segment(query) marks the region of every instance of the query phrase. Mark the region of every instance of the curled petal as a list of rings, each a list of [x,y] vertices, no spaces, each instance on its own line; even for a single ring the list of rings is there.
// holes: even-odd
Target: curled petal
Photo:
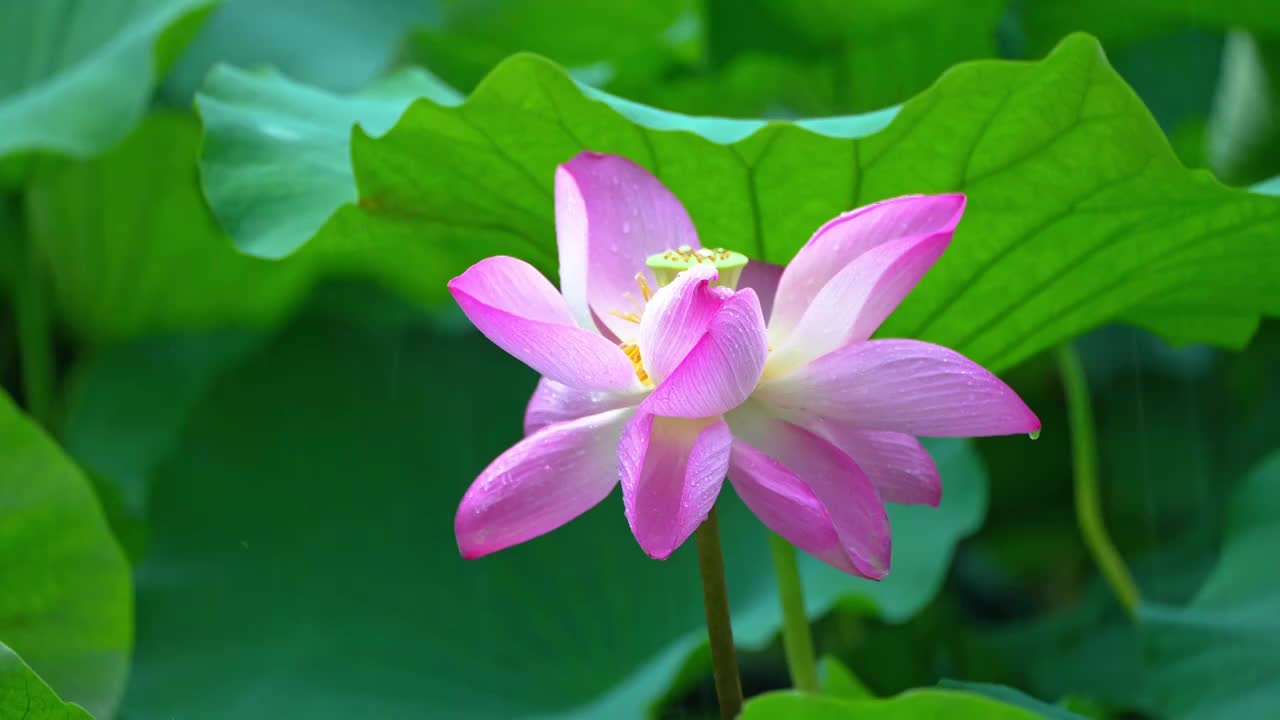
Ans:
[[[657,285],[645,262],[648,256],[684,245],[700,247],[695,227],[678,199],[646,169],[623,157],[583,151],[557,169],[555,180],[555,208],[561,289],[581,326],[592,327],[592,312],[618,339],[629,340],[637,333],[635,324],[612,313],[640,313],[644,302],[637,287],[636,274],[642,274],[653,288]]]
[[[576,325],[563,299],[551,284],[529,264],[514,258],[499,256],[480,261],[448,283],[450,292],[473,324],[494,343],[542,374],[569,386],[598,390],[628,390],[639,385],[631,362],[620,348],[599,334]]]
[[[654,383],[659,383],[675,369],[704,335],[713,319],[731,293],[729,289],[709,286],[718,278],[718,270],[709,266],[696,266],[682,272],[669,284],[658,291],[646,306],[639,330],[639,346],[646,373]]]
[[[740,440],[734,440],[729,470],[729,480],[744,503],[766,526],[803,551],[847,573],[859,574],[847,556],[827,510],[807,484],[775,459]]]
[[[922,236],[911,236],[879,245],[861,254],[832,277],[814,297],[793,329],[782,338],[771,327],[771,338],[775,351],[770,358],[769,377],[779,377],[815,359],[849,344],[866,340],[901,302],[942,254],[951,239],[951,232]]]
[[[638,388],[632,391],[597,391],[572,387],[545,377],[540,379],[527,406],[524,418],[524,432],[529,435],[549,425],[570,421],[611,410],[632,407],[638,404],[643,398],[643,392]]]
[[[887,513],[873,483],[851,458],[830,442],[803,428],[775,417],[756,403],[748,403],[726,416],[736,439],[773,458],[810,488],[828,512],[845,554],[858,575],[873,579],[881,579],[888,573],[891,553],[891,536]],[[847,569],[822,556],[817,556],[837,567]]]
[[[732,437],[725,422],[719,418],[694,420],[637,413],[627,424],[618,447],[618,465],[621,477],[625,510],[632,532],[646,554],[656,559],[667,559],[706,518],[717,498],[728,467]]]
[[[941,479],[937,467],[929,453],[915,437],[902,433],[867,430],[836,422],[824,422],[812,429],[832,442],[849,456],[868,475],[884,502],[903,504],[921,504],[935,507],[940,503],[942,491]]]
[[[737,406],[749,396],[756,386],[768,355],[768,344],[758,299],[753,291],[748,289],[734,293],[725,300],[707,326],[706,331],[675,368],[657,387],[641,405],[641,410],[665,416],[695,418],[719,415]]]
[[[959,222],[965,206],[965,195],[958,194],[912,195],[893,198],[862,207],[834,218],[819,229],[786,267],[777,286],[776,308],[769,320],[771,336],[778,343],[792,330],[821,290],[837,273],[862,254],[880,245],[906,238],[923,238],[936,235],[950,236]]]
[[[460,553],[467,558],[475,558],[521,543],[557,528],[594,506],[607,496],[618,480],[616,450],[623,426],[631,413],[630,409],[610,411],[547,427],[522,440],[497,458],[485,469],[464,495],[455,518],[455,531]]]
[[[824,418],[865,429],[897,432],[916,436],[969,437],[1039,432],[1040,421],[1014,391],[990,372],[952,350],[926,342],[901,339],[888,339],[855,343],[823,357],[782,378],[761,382],[757,397],[793,418]]]

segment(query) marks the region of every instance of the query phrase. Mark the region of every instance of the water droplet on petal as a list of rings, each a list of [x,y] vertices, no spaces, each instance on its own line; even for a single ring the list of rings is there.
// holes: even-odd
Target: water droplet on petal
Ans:
[[[1028,434],[1028,436],[1031,440],[1035,440],[1039,438],[1040,434],[1040,430],[1036,430]]]

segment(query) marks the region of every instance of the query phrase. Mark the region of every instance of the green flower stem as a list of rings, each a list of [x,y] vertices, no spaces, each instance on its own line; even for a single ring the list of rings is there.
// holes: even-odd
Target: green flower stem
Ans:
[[[723,563],[717,512],[714,505],[707,518],[695,532],[704,597],[705,614],[713,666],[713,672],[718,700],[723,720],[733,720],[741,711],[743,698],[732,631]]]
[[[795,548],[788,541],[770,532],[770,547],[782,608],[784,649],[793,687],[801,692],[818,693],[820,689],[812,638],[803,599],[803,592]]]
[[[1140,593],[1128,569],[1105,528],[1099,490],[1097,452],[1093,414],[1085,374],[1079,357],[1071,344],[1065,343],[1057,349],[1057,360],[1063,377],[1067,402],[1072,444],[1076,515],[1085,544],[1115,596],[1130,617],[1134,617],[1140,602]]]
[[[53,347],[43,270],[27,235],[21,203],[17,203],[18,207],[14,209],[15,227],[8,247],[4,248],[13,276],[13,298],[19,348],[22,388],[27,411],[38,422],[47,428],[51,425],[54,382]]]

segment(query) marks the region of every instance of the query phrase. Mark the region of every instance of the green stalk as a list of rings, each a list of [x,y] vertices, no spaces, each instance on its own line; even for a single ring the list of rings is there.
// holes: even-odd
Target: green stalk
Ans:
[[[1128,569],[1110,537],[1104,524],[1099,488],[1095,427],[1086,377],[1078,355],[1070,343],[1065,343],[1057,349],[1057,360],[1063,377],[1071,432],[1076,513],[1078,523],[1085,544],[1105,580],[1127,614],[1133,619],[1140,603],[1140,593]]]
[[[705,616],[712,659],[714,679],[722,720],[733,720],[741,711],[743,698],[731,625],[717,514],[714,505],[706,520],[695,532],[704,597]]]
[[[818,693],[820,689],[812,638],[803,599],[803,590],[798,568],[796,550],[789,542],[777,535],[770,533],[770,546],[782,609],[784,650],[793,687],[801,692]]]

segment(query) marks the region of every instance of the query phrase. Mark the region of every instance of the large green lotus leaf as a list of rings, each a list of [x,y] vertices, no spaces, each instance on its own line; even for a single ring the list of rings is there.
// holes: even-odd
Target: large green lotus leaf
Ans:
[[[137,570],[138,641],[125,710],[130,718],[419,717],[507,718],[533,716],[636,717],[663,691],[690,651],[705,640],[695,554],[688,546],[664,564],[645,558],[628,531],[617,494],[559,531],[475,562],[459,559],[451,527],[456,504],[474,475],[520,435],[520,418],[535,376],[475,334],[418,324],[409,332],[340,319],[326,312],[309,315],[205,389],[168,461],[158,463],[148,503],[148,554]],[[932,597],[945,574],[953,544],[980,523],[985,503],[985,475],[967,443],[932,444],[947,488],[941,508],[894,508],[894,573],[880,584],[845,576],[805,559],[808,600],[815,614],[844,599],[889,619],[909,616]],[[779,614],[763,527],[726,491],[721,515],[736,630],[744,646],[771,641]],[[108,417],[117,411],[109,393],[74,395],[83,404],[72,415]],[[110,448],[110,424],[98,422],[98,447]]]
[[[49,714],[30,717],[80,717],[75,709],[64,708],[54,695],[30,676],[32,669],[62,697],[106,718],[114,711],[124,686],[132,638],[133,605],[128,565],[108,528],[93,490],[79,469],[37,425],[22,414],[7,395],[0,395],[0,644],[0,717],[21,718],[25,715],[7,713],[24,693]]]
[[[407,69],[357,96],[338,96],[288,80],[282,76],[219,66],[213,70],[196,102],[207,134],[200,164],[207,194],[214,210],[242,251],[274,259],[293,253],[314,237],[314,244],[337,249],[347,263],[377,266],[377,254],[360,250],[376,239],[382,254],[414,253],[443,260],[449,268],[457,265],[450,248],[384,233],[370,235],[359,214],[333,216],[335,209],[357,200],[356,175],[350,162],[352,125],[359,123],[364,132],[378,136],[391,128],[415,99],[421,97],[445,108],[459,105],[463,98],[435,77],[418,70]],[[583,87],[637,123],[665,130],[688,129],[718,143],[741,139],[766,126],[763,121],[692,117],[661,111]],[[809,121],[806,125],[836,134],[861,135],[883,128],[893,116],[893,110],[860,116]],[[392,283],[411,294],[439,300],[441,289],[423,279],[426,267],[413,267],[414,273]],[[551,264],[553,253],[534,243],[522,243],[513,254],[543,253],[543,262]],[[377,269],[378,274],[394,273],[405,265],[397,258]],[[444,227],[421,214],[417,222]],[[414,175],[426,175],[426,165],[412,171]],[[329,220],[332,232],[320,232]],[[505,249],[500,239],[494,251]]]
[[[1280,715],[1280,689],[1274,681],[1280,671],[1280,588],[1275,579],[1275,551],[1280,542],[1280,453],[1273,453],[1248,475],[1233,497],[1224,546],[1217,565],[1194,599],[1186,607],[1146,606],[1140,611],[1146,680],[1150,684],[1152,701],[1166,718],[1218,719]]]
[[[0,162],[12,155],[47,154],[86,157],[97,153],[121,139],[143,114],[159,71],[176,53],[206,13],[213,0],[41,0],[37,2],[7,0],[0,4]],[[5,162],[0,176],[21,175],[21,167]]]
[[[81,707],[65,702],[8,647],[0,642],[0,717],[28,720],[92,720],[92,716]]]
[[[962,190],[970,196],[968,213],[949,251],[884,327],[884,333],[944,343],[998,370],[1108,321],[1140,323],[1179,341],[1200,340],[1238,347],[1248,339],[1258,314],[1280,314],[1280,296],[1272,291],[1280,273],[1280,248],[1272,240],[1280,228],[1280,200],[1224,187],[1205,173],[1188,172],[1179,164],[1146,109],[1107,64],[1095,40],[1075,35],[1039,64],[990,61],[957,66],[875,132],[889,115],[767,124],[676,116],[581,89],[553,65],[535,57],[520,55],[498,67],[461,106],[414,102],[393,129],[377,139],[357,130],[351,146],[360,201],[340,206],[317,235],[317,242],[378,243],[383,253],[404,251],[403,265],[417,268],[413,296],[425,301],[444,300],[444,280],[487,254],[506,253],[526,258],[550,273],[554,269],[553,168],[583,148],[628,155],[655,171],[687,205],[706,243],[732,247],[773,262],[787,262],[821,222],[854,206],[905,193]],[[223,169],[206,181],[215,206],[226,182],[258,187],[247,142],[214,126],[201,163]],[[240,247],[263,253],[263,236],[239,231],[265,222],[224,205],[218,211]],[[259,117],[253,143],[270,134],[271,122]],[[275,243],[268,252],[287,252],[289,243]]]
[[[818,663],[819,673],[821,677],[821,690],[824,695],[846,699],[862,699],[876,697],[865,685],[864,682],[836,657],[827,655],[820,658]]]
[[[201,164],[206,193],[218,218],[246,253],[276,259],[295,251],[317,232],[336,207],[356,200],[356,187],[350,159],[350,130],[357,122],[376,135],[390,128],[414,99],[424,97],[446,106],[462,101],[454,91],[433,76],[420,70],[404,70],[359,95],[340,96],[300,84],[275,73],[251,73],[221,64],[212,70],[196,103],[206,132]],[[359,251],[357,233],[347,238],[354,256],[373,254]]]
[[[949,720],[1039,720],[1042,716],[1034,712],[981,695],[957,690],[922,689],[907,692],[892,698],[854,700],[817,695],[809,695],[793,692],[773,692],[748,700],[740,717],[743,720],[915,720],[921,718],[945,718]]]
[[[981,683],[944,679],[939,686],[949,689],[965,691],[984,696],[1030,711],[1046,720],[1084,720],[1082,716],[1065,708],[1050,704],[1030,696],[1015,688],[988,683]]]
[[[80,337],[93,341],[110,341],[166,331],[271,323],[293,308],[309,286],[314,266],[303,256],[277,263],[238,253],[210,213],[201,194],[194,165],[200,136],[198,126],[187,114],[151,114],[121,143],[96,159],[66,163],[30,183],[27,201],[29,231],[47,266],[60,316]]]
[[[350,92],[361,89],[386,69],[393,59],[407,30],[440,14],[434,3],[426,0],[365,0],[359,3],[348,0],[221,0],[186,51],[180,56],[160,89],[163,97],[186,106],[212,66],[223,62],[249,67],[269,66],[284,74],[333,91]]]

